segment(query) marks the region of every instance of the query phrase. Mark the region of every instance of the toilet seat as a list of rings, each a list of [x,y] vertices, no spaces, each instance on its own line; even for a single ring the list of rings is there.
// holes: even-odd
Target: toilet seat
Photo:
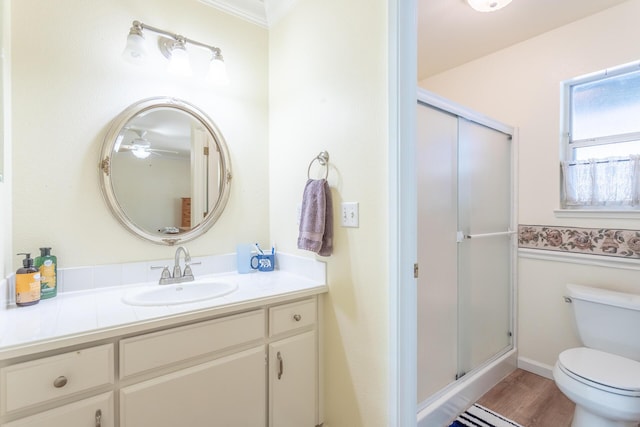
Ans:
[[[559,355],[558,362],[559,368],[568,375],[581,383],[612,393],[633,397],[640,397],[640,362],[597,350],[584,347],[565,350]]]

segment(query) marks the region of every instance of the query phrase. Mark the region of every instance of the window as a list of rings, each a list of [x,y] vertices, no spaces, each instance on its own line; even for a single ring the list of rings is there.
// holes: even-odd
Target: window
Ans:
[[[565,111],[563,135],[564,157],[562,164],[562,208],[592,208],[596,207],[640,209],[640,64],[636,63],[572,80],[563,84]]]

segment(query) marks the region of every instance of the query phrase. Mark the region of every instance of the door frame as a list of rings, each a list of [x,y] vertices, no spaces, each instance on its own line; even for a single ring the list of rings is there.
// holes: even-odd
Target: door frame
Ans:
[[[389,249],[388,362],[388,425],[400,427],[417,426],[417,343],[416,334],[417,330],[416,289],[413,269],[417,256],[417,211],[415,166],[413,161],[416,133],[417,47],[417,0],[388,0],[388,23],[389,139],[389,192]]]

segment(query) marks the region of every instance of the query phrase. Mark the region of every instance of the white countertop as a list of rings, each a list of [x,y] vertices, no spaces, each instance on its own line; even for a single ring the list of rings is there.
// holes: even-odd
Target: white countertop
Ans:
[[[122,299],[125,293],[144,287],[160,286],[156,282],[72,292],[61,292],[54,298],[43,300],[34,306],[20,307],[12,305],[0,311],[0,360],[58,348],[90,342],[196,320],[284,301],[323,293],[329,290],[324,280],[313,279],[289,272],[276,270],[272,272],[255,272],[247,274],[227,273],[213,274],[197,277],[197,279],[216,278],[235,282],[238,286],[237,290],[221,297],[198,302],[163,306],[136,306],[125,304]]]

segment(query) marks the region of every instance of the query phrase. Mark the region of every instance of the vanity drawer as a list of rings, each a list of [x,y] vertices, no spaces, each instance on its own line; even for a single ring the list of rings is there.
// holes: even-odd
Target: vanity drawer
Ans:
[[[1,399],[2,410],[4,414],[17,410],[67,396],[101,386],[114,383],[114,354],[113,343],[94,347],[43,358],[13,365],[0,369]]]
[[[96,426],[103,427],[114,427],[114,399],[113,392],[104,393],[104,394],[81,400],[14,421],[3,425],[3,427],[45,427],[61,426],[70,427],[85,426],[92,427]]]
[[[125,378],[129,376],[194,358],[218,351],[238,346],[264,338],[265,324],[265,315],[263,309],[186,326],[175,328],[125,339],[120,341],[120,378]]]
[[[273,336],[315,324],[316,320],[316,299],[310,299],[308,300],[300,301],[269,308],[269,318],[270,322],[269,329],[269,336]]]

